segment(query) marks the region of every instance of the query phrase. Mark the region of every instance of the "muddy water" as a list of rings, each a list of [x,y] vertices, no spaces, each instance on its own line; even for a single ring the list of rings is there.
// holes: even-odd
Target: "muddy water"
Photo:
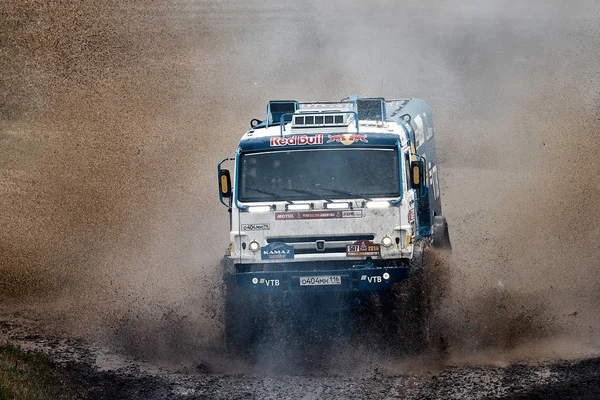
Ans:
[[[576,8],[556,1],[533,5],[511,2],[406,2],[402,6],[384,2],[279,2],[156,1],[132,2],[4,2],[0,9],[5,22],[2,28],[0,154],[0,290],[5,305],[33,301],[47,312],[61,314],[65,330],[111,343],[132,354],[183,361],[191,354],[211,354],[221,335],[218,261],[227,243],[227,214],[216,199],[215,163],[232,154],[251,117],[261,118],[269,98],[336,99],[349,95],[419,97],[428,100],[434,109],[444,211],[450,223],[454,252],[451,295],[442,310],[451,344],[452,362],[507,362],[511,360],[579,356],[596,352],[600,339],[598,258],[600,191],[597,178],[600,125],[599,113],[600,7],[593,1],[580,1]]]

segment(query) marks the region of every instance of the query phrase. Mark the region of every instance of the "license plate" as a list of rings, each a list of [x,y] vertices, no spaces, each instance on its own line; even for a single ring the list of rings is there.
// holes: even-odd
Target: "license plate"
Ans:
[[[304,277],[300,277],[300,286],[320,286],[337,285],[341,285],[342,281],[341,276],[308,276]]]

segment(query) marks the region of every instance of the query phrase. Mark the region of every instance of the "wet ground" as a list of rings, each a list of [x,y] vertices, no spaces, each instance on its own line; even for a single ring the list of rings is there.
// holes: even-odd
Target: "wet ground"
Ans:
[[[49,352],[73,382],[74,397],[111,399],[213,398],[368,399],[393,398],[599,398],[600,310],[600,218],[600,163],[600,6],[597,1],[527,3],[511,1],[369,1],[319,2],[176,0],[50,2],[13,0],[0,5],[0,103],[0,337]],[[355,349],[335,348],[327,365],[313,365],[301,355],[274,363],[276,353],[251,366],[222,352],[222,300],[219,261],[228,242],[227,212],[217,201],[216,163],[233,154],[251,118],[261,118],[268,99],[335,100],[351,95],[425,98],[433,108],[441,193],[454,249],[448,295],[439,311],[448,341],[446,355],[399,358],[365,346]]]
[[[202,363],[182,365],[169,365],[153,363],[120,354],[116,350],[63,335],[54,336],[40,325],[48,326],[41,318],[35,318],[29,311],[16,314],[2,316],[0,323],[0,339],[18,343],[25,348],[41,350],[50,355],[63,375],[67,392],[74,398],[113,399],[421,399],[478,399],[485,398],[591,399],[600,397],[600,358],[575,359],[566,361],[515,363],[502,366],[452,366],[412,360],[412,372],[394,373],[387,369],[394,361],[383,354],[379,355],[380,366],[371,365],[365,368],[358,368],[351,373],[336,373],[317,367],[310,372],[274,371],[267,373],[258,365],[240,365],[240,360],[221,356],[222,366],[229,362],[231,371],[211,372],[211,366]],[[407,359],[399,359],[394,362],[406,368]]]

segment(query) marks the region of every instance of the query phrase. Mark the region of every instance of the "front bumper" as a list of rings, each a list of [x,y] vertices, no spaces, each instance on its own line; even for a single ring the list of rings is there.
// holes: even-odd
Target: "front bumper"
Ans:
[[[407,278],[409,271],[407,266],[395,267],[385,267],[377,268],[373,266],[365,267],[354,267],[356,268],[337,270],[297,271],[268,271],[236,273],[235,280],[237,285],[263,293],[272,294],[277,294],[289,292],[340,292],[373,291],[382,289]],[[322,284],[314,284],[316,280],[326,282]],[[307,281],[314,285],[306,285]],[[315,279],[321,277],[323,279]]]

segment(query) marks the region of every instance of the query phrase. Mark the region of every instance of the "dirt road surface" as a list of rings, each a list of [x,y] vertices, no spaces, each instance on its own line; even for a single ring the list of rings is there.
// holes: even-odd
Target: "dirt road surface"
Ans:
[[[595,0],[530,2],[503,1],[259,1],[173,0],[49,2],[8,0],[0,9],[0,338],[47,351],[63,366],[84,398],[287,398],[291,399],[468,398],[599,398],[600,354],[600,182],[600,4]],[[351,95],[425,98],[433,107],[444,212],[450,223],[454,252],[444,271],[450,289],[438,313],[447,347],[443,355],[396,357],[367,346],[334,348],[325,365],[298,358],[248,364],[222,354],[222,293],[218,263],[228,242],[226,211],[217,202],[215,164],[233,153],[251,118],[261,118],[268,99],[331,100]]]

